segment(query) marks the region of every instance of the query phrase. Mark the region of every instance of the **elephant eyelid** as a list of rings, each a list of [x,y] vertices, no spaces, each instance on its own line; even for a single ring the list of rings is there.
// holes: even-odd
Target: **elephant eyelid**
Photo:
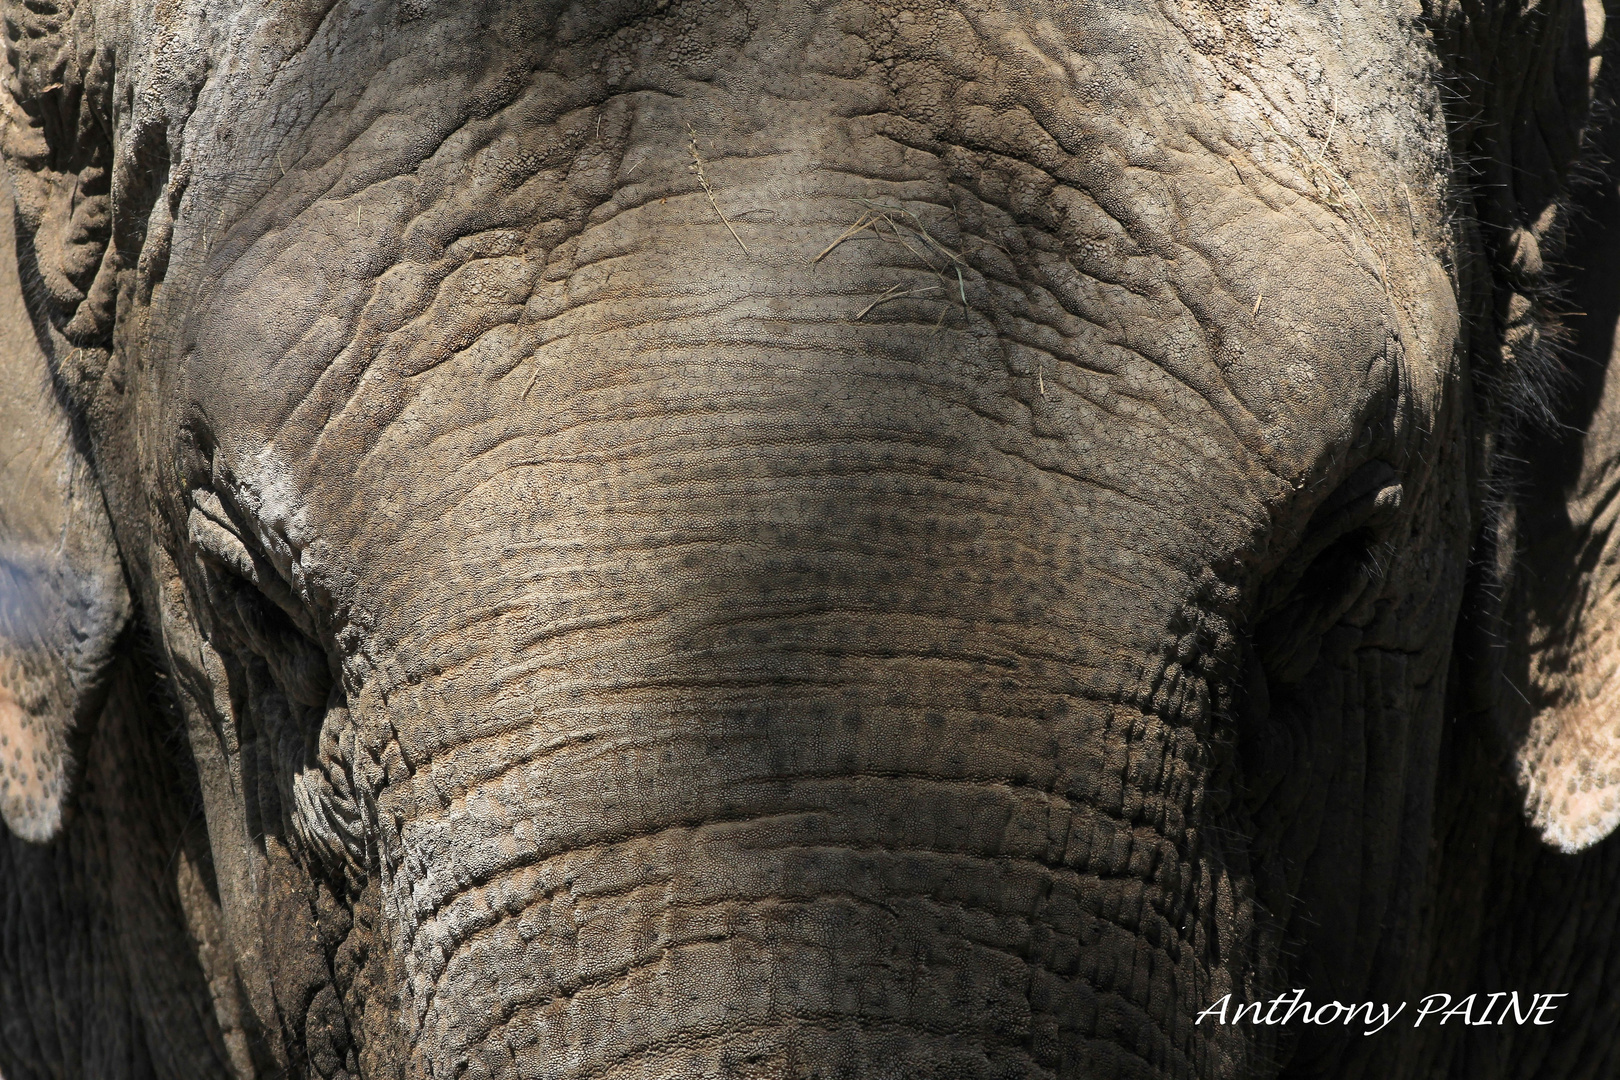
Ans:
[[[289,618],[300,632],[313,638],[317,632],[309,613],[297,599],[288,585],[265,560],[255,556],[216,494],[204,489],[191,492],[192,508],[188,516],[187,531],[189,542],[200,555],[227,571],[251,584]]]
[[[1382,534],[1401,507],[1405,491],[1395,470],[1382,460],[1374,460],[1364,465],[1349,476],[1316,508],[1285,559],[1270,572],[1259,610],[1261,617],[1285,601],[1325,552],[1355,535],[1375,540]]]
[[[250,553],[240,538],[200,509],[193,508],[188,518],[188,540],[201,554],[257,585],[258,574]]]

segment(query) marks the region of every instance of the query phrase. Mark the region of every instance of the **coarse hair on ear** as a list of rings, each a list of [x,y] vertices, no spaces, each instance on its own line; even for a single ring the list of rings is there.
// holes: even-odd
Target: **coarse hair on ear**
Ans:
[[[1608,337],[1594,350],[1599,331],[1611,336],[1620,295],[1620,261],[1606,255],[1620,237],[1620,223],[1594,187],[1572,192],[1572,180],[1603,155],[1593,152],[1592,106],[1604,62],[1605,16],[1603,0],[1553,0],[1535,5],[1489,0],[1437,0],[1432,20],[1459,99],[1449,107],[1453,155],[1475,179],[1459,190],[1474,228],[1461,292],[1469,326],[1468,369],[1478,423],[1479,482],[1473,496],[1481,528],[1473,555],[1476,578],[1460,630],[1460,710],[1492,719],[1484,728],[1502,737],[1495,748],[1514,774],[1526,819],[1546,844],[1570,853],[1590,847],[1620,826],[1620,552],[1611,547],[1620,491],[1620,392]],[[1612,265],[1602,274],[1567,272],[1596,250]]]
[[[0,816],[13,834],[26,841],[49,842],[63,829],[77,754],[103,701],[107,673],[132,606],[103,498],[59,396],[23,301],[16,254],[13,205],[8,185],[0,177]]]
[[[1620,313],[1620,184],[1610,177],[1581,194],[1581,229],[1566,256],[1582,270],[1571,286],[1570,304],[1585,311],[1568,360],[1573,382],[1557,417],[1561,427],[1522,441],[1525,471],[1504,537],[1514,550],[1505,624],[1509,631],[1499,700],[1513,744],[1514,764],[1529,821],[1547,844],[1572,854],[1598,843],[1620,827],[1620,527]],[[1599,144],[1610,158],[1620,146],[1620,129],[1611,118]]]

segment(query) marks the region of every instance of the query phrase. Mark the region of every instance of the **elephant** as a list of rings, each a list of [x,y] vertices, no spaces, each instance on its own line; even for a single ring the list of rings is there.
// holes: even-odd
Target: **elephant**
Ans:
[[[1620,315],[1620,191],[1604,177],[1603,6],[1589,0],[210,0],[6,0],[0,316],[0,1075],[35,1078],[902,1078],[1600,1077],[1620,1071],[1620,727],[1610,725],[1620,691],[1620,388],[1605,381]],[[1538,1018],[1359,1025],[1262,1021],[1258,1002],[1411,1003],[1433,993],[1538,1001]]]

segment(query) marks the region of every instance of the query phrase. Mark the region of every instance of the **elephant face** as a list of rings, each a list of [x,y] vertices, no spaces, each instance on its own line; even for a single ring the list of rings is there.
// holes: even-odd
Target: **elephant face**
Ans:
[[[1480,798],[1511,826],[1523,802],[1545,841],[1574,851],[1614,828],[1614,742],[1589,700],[1607,669],[1602,580],[1564,570],[1515,608],[1516,517],[1502,477],[1534,446],[1533,407],[1555,325],[1544,268],[1587,109],[1600,11],[1269,9],[1180,4],[687,2],[122,5],[6,5],[11,76],[5,141],[18,223],[3,438],[0,743],[13,924],[97,941],[134,1075],[525,1076],[1245,1076],[1435,1062],[1348,1033],[1195,1024],[1200,1009],[1305,985],[1319,998],[1396,1000],[1435,972],[1475,970],[1486,856],[1449,863],[1436,838],[1466,834]],[[105,1045],[110,1027],[59,1018],[0,1033],[6,1076],[48,1075],[49,1045]],[[111,865],[133,885],[90,896],[72,927],[33,893]],[[160,988],[141,961],[154,940],[188,958]],[[1537,706],[1498,701],[1517,676]]]

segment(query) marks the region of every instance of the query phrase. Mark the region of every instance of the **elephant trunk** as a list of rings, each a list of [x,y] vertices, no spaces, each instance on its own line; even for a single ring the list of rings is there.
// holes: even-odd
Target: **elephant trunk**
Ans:
[[[384,797],[400,824],[387,912],[407,971],[406,1006],[425,1076],[512,1076],[879,1075],[885,1063],[905,1062],[904,1075],[1217,1075],[1221,1048],[1199,1039],[1190,1018],[1225,976],[1217,967],[1232,943],[1213,940],[1217,909],[1243,908],[1231,880],[1201,855],[1193,827],[1206,769],[1196,734],[1133,706],[1084,701],[1040,665],[1006,664],[1009,686],[973,685],[942,655],[893,656],[881,669],[846,652],[818,662],[801,654],[790,677],[712,659],[697,668],[562,686],[535,718],[510,714],[422,761]],[[451,689],[434,687],[396,697],[392,706],[449,718],[469,708]]]
[[[567,276],[568,310],[534,321],[529,340],[474,379],[424,368],[416,394],[450,396],[465,426],[449,435],[393,420],[366,461],[420,460],[430,441],[457,463],[450,480],[404,511],[380,502],[359,535],[393,535],[400,576],[370,582],[381,657],[354,709],[389,720],[410,775],[386,786],[388,920],[404,963],[406,1019],[423,1076],[850,1076],[1237,1075],[1252,1050],[1191,1021],[1198,1010],[1256,969],[1246,886],[1200,832],[1215,710],[1237,648],[1227,622],[1236,589],[1166,554],[1196,547],[1156,506],[1167,466],[1109,451],[1076,367],[1010,355],[982,304],[992,287],[976,269],[944,275],[948,216],[896,188],[865,182],[846,198],[802,198],[768,226],[723,222],[705,194],[642,208],[636,236],[692,236],[711,270],[697,279],[682,273],[683,252],[629,249],[616,216],[580,238]],[[1112,423],[1111,441],[1147,453],[1152,416]],[[872,205],[889,219],[815,258]]]

